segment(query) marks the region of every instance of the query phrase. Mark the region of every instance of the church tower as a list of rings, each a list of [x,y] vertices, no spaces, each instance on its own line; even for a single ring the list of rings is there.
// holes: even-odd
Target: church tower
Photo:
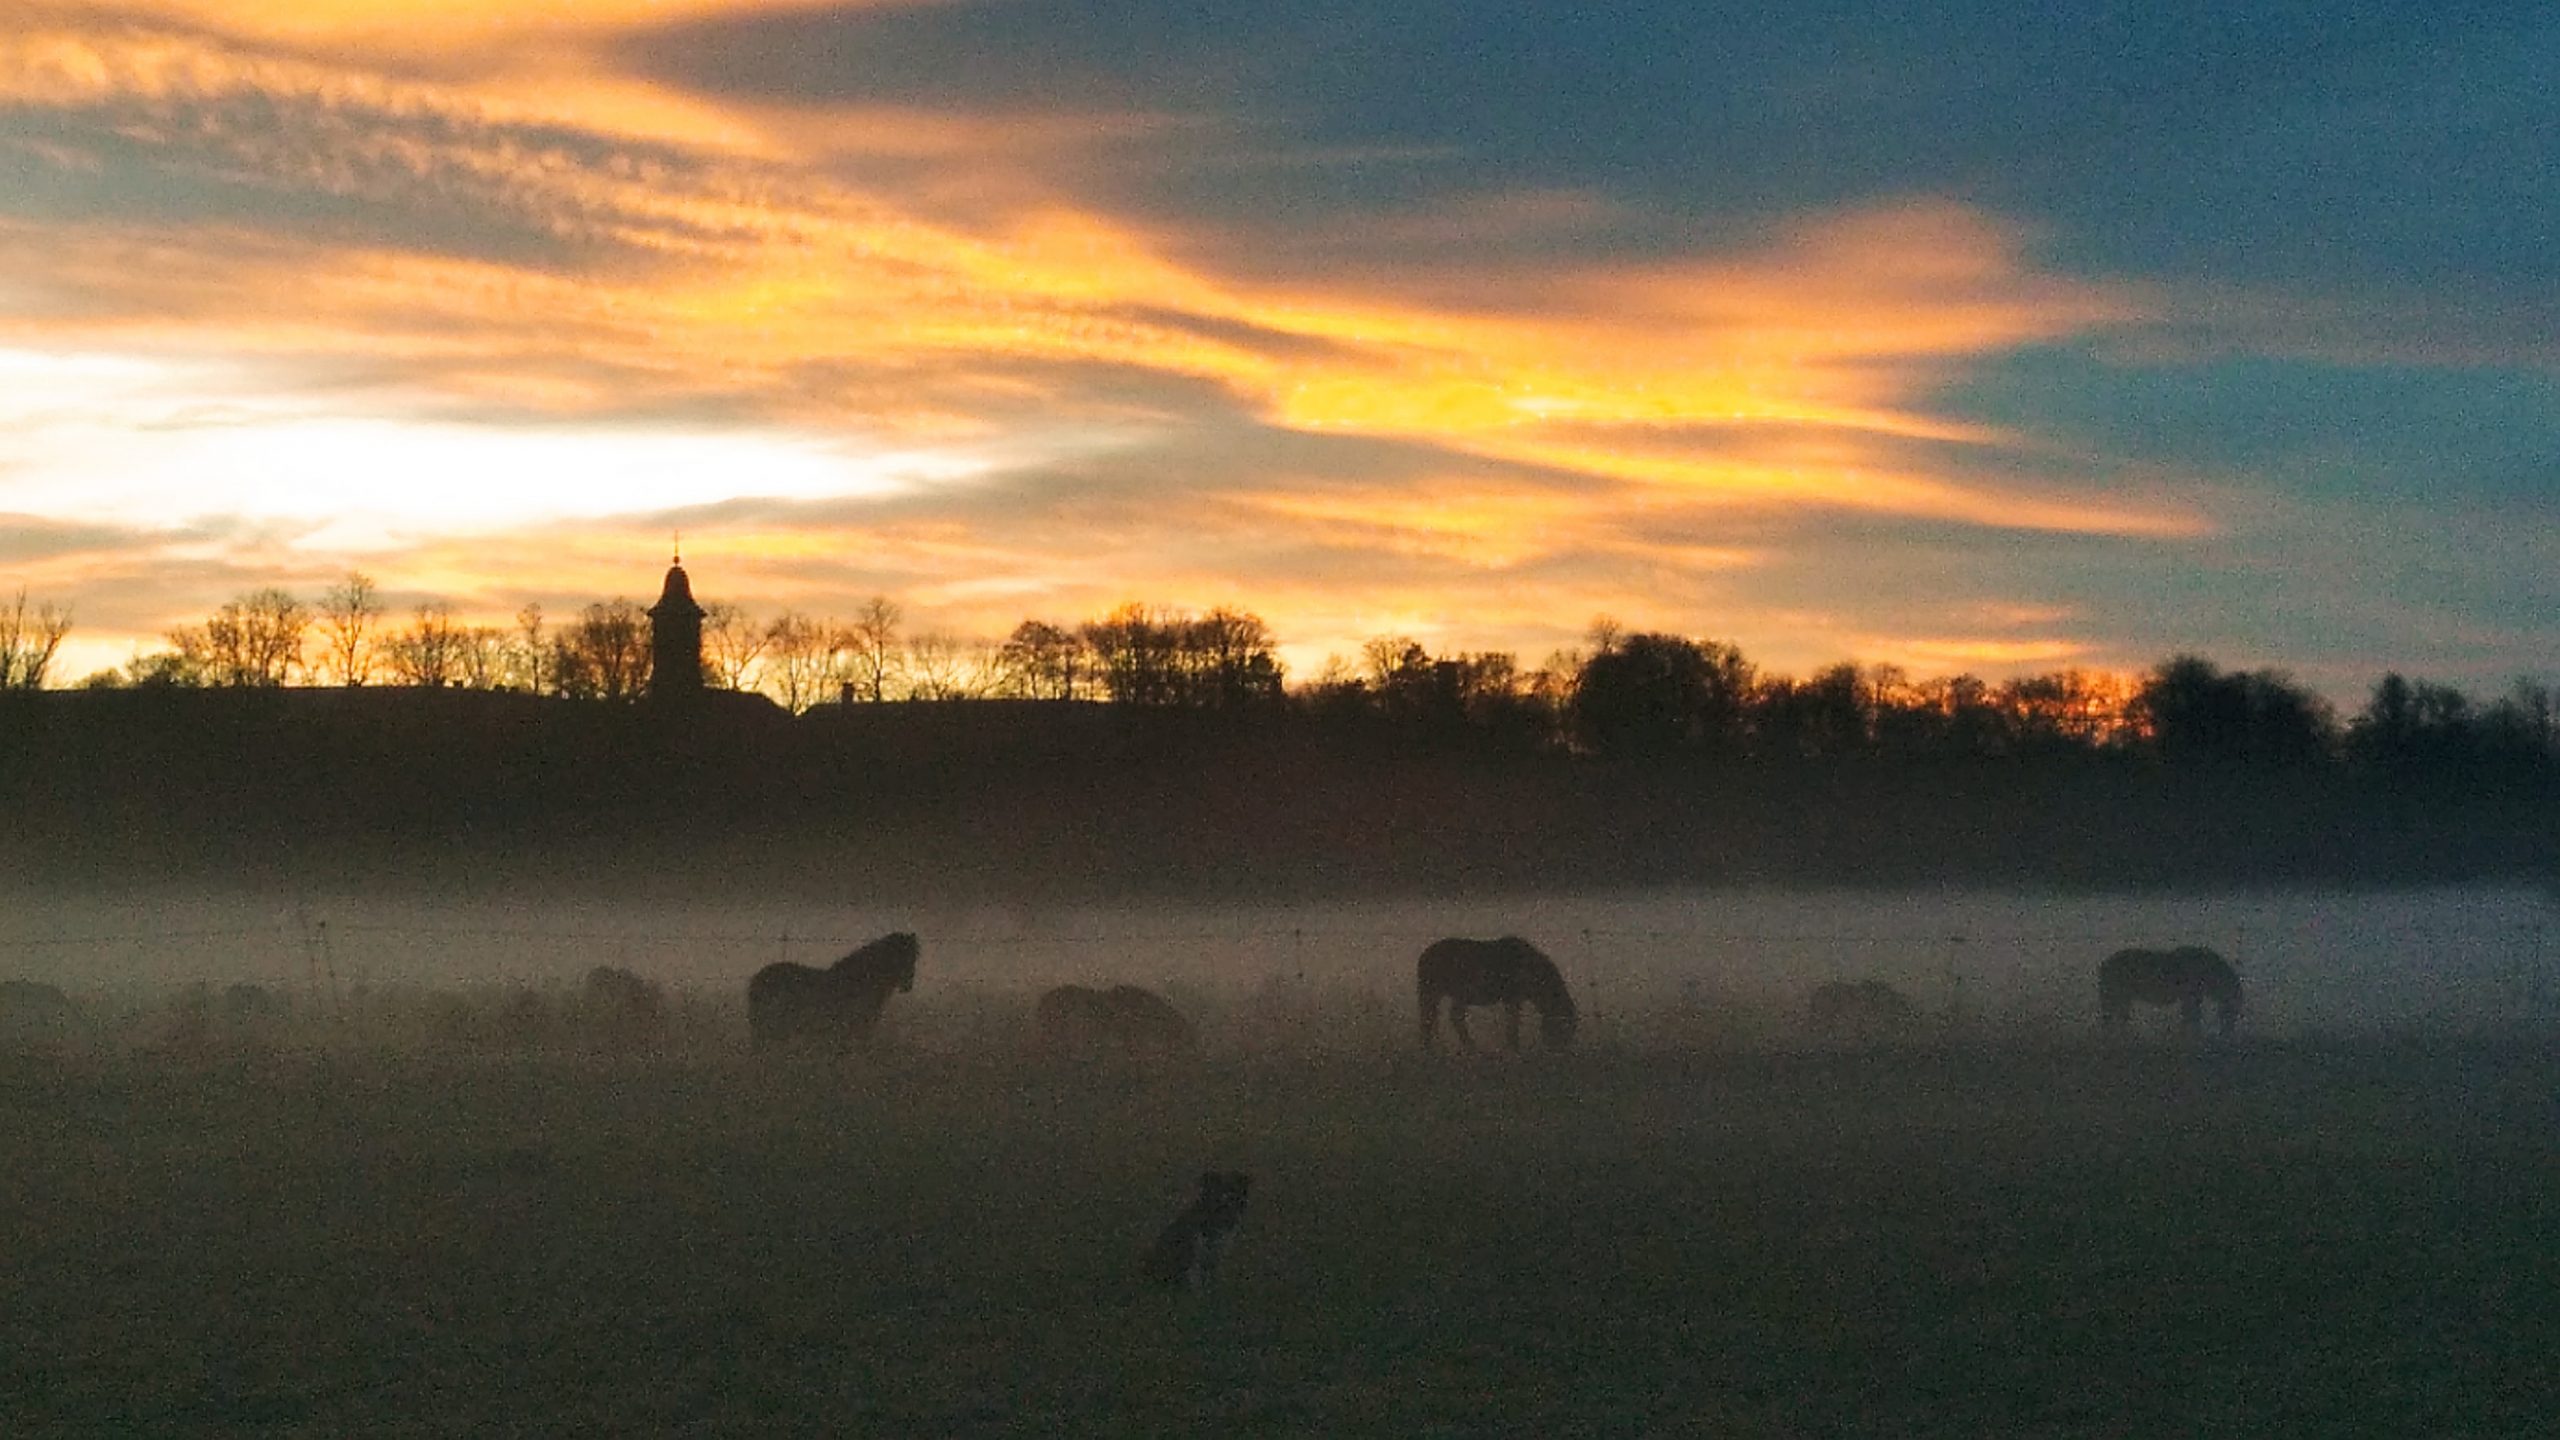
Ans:
[[[706,612],[694,599],[679,551],[675,553],[658,602],[647,611],[651,621],[652,667],[650,694],[656,700],[689,696],[703,691],[702,624]]]

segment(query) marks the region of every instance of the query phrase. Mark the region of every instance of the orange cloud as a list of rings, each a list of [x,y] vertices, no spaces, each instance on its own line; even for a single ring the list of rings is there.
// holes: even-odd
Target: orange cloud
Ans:
[[[1935,485],[1825,465],[1778,473],[1649,452],[1647,427],[1780,421],[1883,434],[1975,438],[1917,411],[1910,393],[1930,363],[2057,336],[2134,313],[2129,299],[2033,275],[2014,235],[1987,218],[1938,202],[1812,221],[1754,254],[1619,271],[1562,272],[1549,283],[1572,307],[1529,315],[1467,312],[1344,295],[1260,293],[1172,263],[1144,235],[1094,215],[1050,209],[988,233],[963,233],[905,212],[891,199],[744,162],[693,165],[579,154],[513,129],[515,117],[466,89],[229,50],[168,36],[38,35],[0,52],[0,94],[25,104],[72,105],[131,99],[185,107],[252,93],[302,114],[313,135],[254,133],[199,115],[218,151],[278,184],[384,201],[455,192],[506,222],[664,260],[647,274],[518,272],[503,283],[541,308],[487,306],[481,330],[616,316],[683,369],[745,380],[814,359],[966,366],[975,357],[1132,365],[1215,381],[1279,425],[1427,439],[1475,454],[1753,498],[1821,501],[1998,523],[2003,506],[1965,504]],[[373,253],[320,255],[322,290],[394,284],[416,305],[456,321],[451,261]],[[1128,318],[1142,308],[1324,343],[1284,359],[1173,325]],[[391,23],[414,12],[389,4],[296,24]],[[2047,509],[2023,523],[2113,527],[2108,516]],[[1632,445],[1609,442],[1609,426],[1634,432]]]
[[[2090,654],[2090,647],[2082,642],[2060,639],[2022,640],[1974,637],[1966,638],[1921,638],[1877,639],[1876,654],[1898,654],[1933,669],[1957,666],[1989,665],[2002,667],[2049,666],[2079,659]]]
[[[243,4],[233,0],[124,0],[125,13],[161,17],[225,35],[298,46],[326,45],[398,55],[479,50],[502,44],[605,35],[706,17],[816,9],[893,8],[932,0],[583,0],[554,4],[525,3],[521,0],[290,0],[286,3]],[[38,15],[77,16],[86,6],[33,0]]]
[[[878,445],[931,443],[995,479],[1064,447],[1122,444],[1205,404],[1272,428],[1431,451],[1420,481],[1333,477],[1322,487],[1204,473],[1198,505],[1161,496],[1166,532],[1044,546],[955,521],[812,531],[739,525],[723,542],[777,604],[830,594],[823,549],[892,554],[920,604],[964,622],[1045,595],[1071,614],[1127,598],[1135,573],[1212,596],[1222,583],[1203,557],[1275,532],[1457,576],[1369,585],[1361,601],[1258,575],[1252,602],[1275,622],[1382,616],[1419,632],[1434,606],[1488,606],[1462,579],[1573,555],[1604,555],[1691,577],[1755,564],[1759,547],[1720,539],[1720,517],[1818,509],[2017,529],[2151,536],[2196,534],[2204,520],[2178,505],[2078,493],[2065,456],[2052,482],[1968,473],[1968,449],[2030,450],[2025,439],[1932,412],[1934,388],[1968,360],[2142,318],[2154,301],[2141,291],[2042,274],[2016,226],[1951,201],[1921,198],[1810,217],[1749,247],[1636,265],[1558,259],[1536,276],[1276,283],[1218,271],[1197,247],[1028,184],[991,212],[957,220],[907,191],[849,183],[812,162],[851,148],[1019,162],[1030,141],[1020,123],[716,103],[617,72],[602,41],[620,31],[735,5],[706,0],[630,0],[570,6],[414,0],[270,7],[154,0],[163,29],[52,6],[0,46],[0,105],[73,117],[37,163],[102,166],[86,125],[163,168],[275,200],[194,224],[0,222],[0,264],[32,303],[1,301],[0,340],[29,350],[222,356],[289,388],[299,376],[387,424],[487,410],[573,421],[697,410]],[[530,554],[589,585],[627,537],[601,527],[588,550],[419,552],[411,582],[494,596]],[[1444,223],[1561,235],[1603,211],[1589,196],[1528,194],[1470,201]],[[1605,584],[1564,575],[1497,605],[1510,623],[1564,636],[1611,603]],[[370,239],[290,221],[296,204],[316,197],[381,219]],[[610,485],[610,476],[526,474],[521,489]],[[1149,122],[1101,115],[1092,135]]]

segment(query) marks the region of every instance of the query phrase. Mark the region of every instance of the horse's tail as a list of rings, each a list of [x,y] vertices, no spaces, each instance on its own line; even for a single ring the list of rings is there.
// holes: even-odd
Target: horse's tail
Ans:
[[[2128,971],[2134,951],[2119,951],[2109,956],[2101,965],[2099,981],[2099,996],[2102,1025],[2109,1029],[2120,1028],[2129,1023],[2132,998],[2133,983]]]
[[[1442,940],[1426,948],[1417,962],[1416,979],[1419,1042],[1425,1050],[1436,1047],[1438,1017],[1445,997],[1454,987],[1445,972],[1450,965],[1450,941]]]
[[[2244,1003],[2244,991],[2236,970],[2217,956],[2209,987],[2219,1012],[2219,1026],[2227,1035],[2240,1019]]]
[[[1436,1026],[1442,993],[1427,963],[1417,973],[1418,1036],[1421,1047],[1428,1049],[1436,1046]]]

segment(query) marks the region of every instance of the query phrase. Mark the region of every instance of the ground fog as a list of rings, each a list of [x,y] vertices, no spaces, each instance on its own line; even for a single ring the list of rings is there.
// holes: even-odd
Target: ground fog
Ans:
[[[914,930],[924,942],[917,989],[892,1009],[883,1038],[967,1048],[985,1043],[984,1025],[1056,983],[1139,983],[1170,994],[1212,1034],[1244,1048],[1277,1041],[1255,1029],[1321,1010],[1331,1028],[1409,1024],[1413,957],[1440,936],[1522,934],[1555,959],[1574,991],[1591,1045],[1786,1044],[1801,1027],[1805,992],[1827,979],[1880,979],[1909,995],[1933,1032],[2011,1037],[2081,1031],[2092,1021],[2096,962],[2119,946],[2205,944],[2230,957],[2247,987],[2247,1030],[2262,1035],[2490,1026],[2546,1014],[2560,1003],[2560,947],[2548,898],[2528,889],[2480,888],[2392,892],[2070,895],[1961,890],[1906,892],[1691,891],[1235,907],[797,907],[742,899],[726,906],[662,905],[643,895],[571,903],[333,895],[290,900],[157,893],[23,899],[0,914],[0,976],[55,983],[100,1013],[136,1013],[178,986],[258,983],[309,1015],[345,1014],[404,991],[525,992],[564,1000],[594,965],[621,965],[668,987],[705,1026],[739,1002],[746,976],[777,959],[820,965],[887,930]]]
[[[1295,907],[903,910],[309,897],[298,903],[166,894],[17,904],[0,921],[0,978],[61,986],[68,1003],[14,1012],[0,1057],[0,1433],[1423,1435],[2541,1434],[2560,1407],[2560,1245],[2560,1041],[2548,1012],[2546,908],[2531,892],[2125,896],[1716,892]],[[1413,957],[1435,937],[1528,935],[1560,963],[1586,1018],[1568,1053],[1421,1054],[1412,1033]],[[917,982],[852,1055],[747,1053],[743,980],[775,959],[820,963],[890,929],[922,936]],[[2186,1038],[2162,1016],[2121,1044],[2094,1036],[2094,967],[2118,945],[2188,943],[2229,953],[2249,985],[2249,1014],[2232,1040]],[[1027,1027],[1034,995],[1061,981],[1158,987],[1201,1026],[1196,1054],[1044,1051]],[[1251,1204],[1220,1278],[1199,1294],[1149,1290],[1139,1257],[1206,1169],[1252,1174]],[[1810,1033],[1803,999],[1815,982],[1874,978],[1905,990],[1922,1019],[1891,1036]],[[595,965],[626,966],[665,988],[662,1025],[601,1025],[579,982]]]

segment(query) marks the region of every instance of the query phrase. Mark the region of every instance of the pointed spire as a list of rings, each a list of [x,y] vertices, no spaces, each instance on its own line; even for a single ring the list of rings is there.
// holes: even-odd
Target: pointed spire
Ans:
[[[653,674],[651,692],[660,696],[698,692],[702,687],[702,623],[706,613],[692,595],[689,579],[681,564],[680,538],[674,537],[674,560],[669,569],[658,602],[647,611],[652,627]]]

